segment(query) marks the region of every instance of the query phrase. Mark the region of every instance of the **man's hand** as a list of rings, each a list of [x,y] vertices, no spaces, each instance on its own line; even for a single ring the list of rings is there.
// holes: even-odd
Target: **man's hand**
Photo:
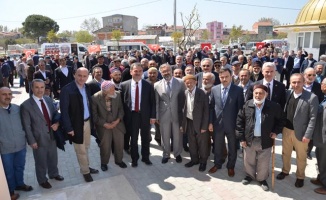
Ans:
[[[114,127],[112,123],[105,123],[104,126],[106,129],[113,129]]]
[[[71,131],[67,133],[70,134],[68,135],[74,136],[74,131]]]
[[[54,124],[53,123],[51,127],[53,131],[57,131],[59,126],[59,122],[58,122]]]
[[[270,135],[271,138],[274,139],[275,139],[277,135],[276,134],[272,132]]]
[[[242,147],[245,148],[247,147],[247,145],[246,141],[242,141],[241,144]]]
[[[211,132],[213,132],[213,124],[211,122],[208,127],[208,130]]]
[[[157,119],[150,119],[150,124],[155,124],[156,120]]]
[[[38,147],[37,143],[32,144],[30,145],[32,149],[37,149]]]
[[[159,120],[156,120],[156,122],[159,126],[160,124]]]
[[[204,133],[208,130],[201,130],[201,133]]]
[[[61,91],[62,90],[57,90],[57,93],[60,93]]]
[[[310,141],[311,140],[305,137],[303,137],[302,140],[303,143],[309,143]]]

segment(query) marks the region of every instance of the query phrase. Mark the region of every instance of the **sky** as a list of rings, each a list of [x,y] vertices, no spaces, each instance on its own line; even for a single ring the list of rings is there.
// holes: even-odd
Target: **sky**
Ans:
[[[94,17],[100,20],[102,25],[102,17],[117,14],[131,15],[138,17],[138,28],[140,29],[147,25],[157,25],[162,24],[173,25],[173,10],[174,0],[109,0],[105,1],[101,0],[60,0],[50,1],[46,0],[42,1],[38,0],[0,0],[1,9],[0,16],[0,25],[6,26],[10,29],[22,27],[22,24],[28,15],[37,14],[44,15],[56,21],[60,28],[59,32],[66,30],[80,30],[80,26],[84,20]],[[252,30],[252,24],[262,17],[271,17],[277,19],[283,24],[294,23],[298,14],[308,0],[248,0],[244,1],[236,0],[177,0],[177,25],[182,25],[180,14],[181,12],[185,16],[189,15],[196,4],[200,16],[200,20],[202,24],[201,28],[205,28],[207,22],[216,21],[223,22],[225,27],[229,27],[242,25],[244,30]]]

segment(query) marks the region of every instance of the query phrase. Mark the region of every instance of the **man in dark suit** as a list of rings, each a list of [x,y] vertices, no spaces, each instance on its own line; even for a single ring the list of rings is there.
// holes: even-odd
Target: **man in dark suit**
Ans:
[[[321,83],[325,77],[322,75],[323,71],[324,65],[320,64],[321,63],[316,63],[314,67],[316,74],[316,82]]]
[[[253,70],[251,74],[250,79],[253,82],[255,82],[263,79],[264,77],[261,71],[262,71],[262,63],[261,61],[257,61],[253,63]]]
[[[276,67],[274,63],[270,62],[265,62],[262,69],[262,73],[264,77],[265,78],[252,84],[248,90],[248,93],[245,100],[247,101],[248,100],[253,99],[253,86],[256,84],[262,84],[266,86],[267,86],[269,93],[267,97],[267,99],[268,99],[279,104],[283,108],[284,108],[285,102],[285,88],[284,84],[283,84],[278,81],[274,80],[275,75],[276,71]]]
[[[232,177],[234,176],[234,169],[236,161],[237,156],[236,143],[236,138],[235,131],[237,114],[242,107],[244,103],[243,89],[242,88],[231,83],[232,77],[232,73],[230,69],[226,68],[220,70],[219,76],[221,84],[213,87],[211,91],[212,96],[210,110],[210,119],[209,130],[214,132],[214,166],[207,172],[214,173],[221,168],[224,161],[223,150],[223,145],[226,135],[228,142],[228,150],[229,150],[227,167],[229,176]]]
[[[32,147],[35,163],[35,167],[37,180],[40,185],[44,188],[48,189],[52,187],[48,180],[46,176],[47,172],[50,179],[55,179],[60,181],[65,179],[59,175],[57,150],[56,141],[52,132],[58,130],[59,122],[52,124],[52,121],[59,121],[60,115],[55,107],[54,107],[52,99],[44,95],[45,89],[45,84],[43,80],[39,79],[34,79],[31,85],[33,94],[30,98],[23,102],[21,106],[22,122],[25,131],[27,136],[27,140],[28,144]]]
[[[292,56],[289,56],[289,53],[286,49],[283,54],[284,64],[280,79],[280,81],[282,84],[285,76],[285,78],[287,83],[286,84],[286,89],[288,89],[290,85],[290,74],[293,68],[294,64],[294,60]]]
[[[97,61],[99,62],[95,65],[94,65],[92,69],[96,68],[94,67],[98,67],[102,68],[102,78],[105,80],[110,80],[110,73],[109,66],[104,63],[104,56],[105,55],[101,54],[97,56]]]
[[[85,84],[87,84],[89,86],[91,95],[92,96],[96,93],[100,91],[101,89],[101,85],[104,80],[103,78],[102,80],[102,73],[103,75],[102,68],[98,67],[94,67],[93,70],[92,74],[94,78]]]
[[[150,151],[149,150],[149,138],[150,124],[154,124],[156,115],[155,101],[155,97],[154,88],[146,80],[142,80],[142,76],[143,72],[142,67],[140,63],[135,63],[131,65],[130,72],[132,79],[121,83],[121,95],[124,107],[125,116],[124,118],[127,129],[125,140],[125,149],[129,147],[129,140],[128,133],[131,137],[131,143],[130,141],[131,151],[132,167],[136,167],[139,166],[137,162],[139,158],[138,147],[137,141],[138,142],[139,129],[140,129],[141,141],[141,147],[142,161],[147,165],[153,165],[149,158]]]
[[[290,81],[292,90],[288,90],[286,94],[286,104],[284,109],[286,117],[286,124],[283,129],[282,136],[283,134],[282,143],[282,157],[283,163],[282,172],[277,175],[277,179],[281,180],[288,176],[291,168],[291,155],[294,147],[296,154],[296,162],[297,166],[295,187],[299,188],[303,187],[304,183],[305,174],[305,170],[307,162],[307,152],[308,144],[313,134],[315,126],[318,108],[318,104],[319,105],[317,96],[303,89],[304,79],[302,74],[296,73],[291,75]]]
[[[183,79],[187,89],[185,92],[185,104],[183,112],[183,131],[188,135],[190,158],[191,156],[191,161],[186,164],[185,163],[185,167],[192,167],[193,165],[200,164],[199,169],[202,172],[206,170],[206,165],[210,150],[210,136],[208,131],[209,115],[209,99],[203,90],[196,87],[196,79],[194,75],[186,75]]]
[[[66,65],[66,58],[62,57],[60,59],[59,57],[59,62],[60,66],[59,67],[55,69],[55,89],[57,92],[59,96],[61,91],[61,90],[64,86],[68,84],[74,80],[73,72],[73,68],[70,68],[72,67]]]
[[[80,62],[79,61],[77,56],[76,55],[73,59],[73,66],[74,74],[78,68],[83,67],[82,63]]]
[[[33,79],[40,79],[44,81],[46,86],[52,87],[53,81],[53,79],[50,71],[47,71],[45,68],[46,64],[44,60],[39,60],[39,62],[38,66],[39,70],[34,72],[33,77]]]
[[[69,140],[73,144],[76,154],[80,168],[80,171],[83,175],[86,182],[92,182],[93,180],[91,174],[96,174],[100,172],[95,169],[90,168],[89,165],[88,150],[90,146],[90,137],[91,133],[94,133],[91,105],[92,104],[90,91],[88,86],[85,84],[88,78],[88,70],[83,67],[76,70],[75,76],[76,80],[70,83],[63,88],[62,87],[62,92],[60,95],[60,108],[62,119],[62,124],[63,128],[68,134]]]
[[[213,66],[213,62],[212,59],[208,58],[204,58],[201,62],[201,67],[202,71],[196,74],[197,83],[197,87],[200,88],[202,88],[203,77],[203,73],[209,72],[213,73],[216,78],[215,79],[214,85],[216,85],[220,84],[220,80],[216,77],[218,77],[218,73],[214,71],[212,71]]]

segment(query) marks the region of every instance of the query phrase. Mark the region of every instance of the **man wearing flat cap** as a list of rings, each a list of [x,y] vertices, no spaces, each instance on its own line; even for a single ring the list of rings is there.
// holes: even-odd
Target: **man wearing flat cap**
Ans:
[[[241,68],[240,69],[241,63],[238,61],[234,61],[232,64],[232,73],[233,71],[232,77],[232,81],[235,85],[239,85],[240,81],[240,77],[239,75]]]
[[[242,109],[238,112],[236,131],[237,138],[241,141],[241,144],[244,149],[244,168],[246,175],[242,182],[244,185],[248,185],[253,180],[257,180],[264,191],[270,190],[266,181],[269,175],[269,166],[272,146],[277,134],[281,132],[285,123],[285,119],[280,105],[267,99],[268,90],[267,87],[261,84],[256,84],[253,89],[253,99],[246,102]]]
[[[110,81],[104,81],[101,85],[101,90],[92,96],[92,106],[93,118],[94,122],[100,142],[100,146],[101,166],[102,171],[107,171],[110,157],[111,153],[111,146],[114,145],[114,150],[115,164],[122,168],[126,168],[127,166],[122,160],[123,155],[124,135],[126,131],[125,126],[123,122],[123,118],[124,114],[123,106],[119,92],[115,91],[115,84]]]

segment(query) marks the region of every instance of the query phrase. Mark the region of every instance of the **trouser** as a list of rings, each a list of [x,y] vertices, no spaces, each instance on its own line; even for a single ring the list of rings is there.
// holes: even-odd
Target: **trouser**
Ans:
[[[8,82],[9,78],[10,77],[3,77],[3,86],[5,87],[9,87],[9,80]]]
[[[283,70],[280,77],[280,81],[282,84],[285,76],[286,84],[286,89],[288,89],[290,85],[290,72],[289,72],[285,69],[283,69]]]
[[[83,131],[83,142],[82,144],[78,144],[74,143],[73,144],[76,154],[78,162],[80,167],[80,171],[82,174],[86,174],[90,173],[89,166],[88,150],[90,146],[90,137],[91,133],[90,124],[90,120],[84,122]]]
[[[263,181],[267,179],[269,175],[269,165],[271,154],[271,148],[263,149],[262,148],[261,142],[261,138],[253,138],[253,140],[251,146],[247,146],[244,150],[244,166],[246,174],[252,178],[257,180],[258,181]]]
[[[228,157],[227,168],[230,169],[234,169],[236,161],[237,156],[236,143],[236,139],[235,132],[230,132],[230,133],[222,131],[220,132],[214,131],[214,161],[215,165],[219,168],[221,168],[223,163],[225,162],[225,158],[223,152],[225,151],[223,151],[225,144],[225,136],[227,137],[228,143]],[[214,130],[216,130],[216,127],[214,127]]]
[[[150,120],[143,122],[142,117],[140,112],[132,112],[131,121],[131,143],[130,141],[131,147],[131,154],[132,162],[137,162],[139,158],[138,147],[138,142],[139,130],[140,128],[141,142],[141,151],[142,159],[145,160],[149,160],[149,152],[150,154],[149,147],[149,142]]]
[[[319,179],[322,183],[325,188],[326,186],[326,154],[326,148],[325,143],[323,147],[316,147],[316,155],[318,167],[319,175]]]
[[[160,127],[158,123],[155,123],[155,140],[157,141],[161,141],[161,138]]]
[[[180,132],[179,122],[172,121],[172,120],[173,119],[169,119],[167,120],[171,120],[171,121],[166,122],[160,121],[160,130],[162,137],[163,154],[163,158],[168,158],[170,157],[171,147],[170,141],[171,137],[173,138],[172,141],[174,158],[180,155],[183,149],[183,133]]]
[[[26,148],[23,149],[17,152],[5,154],[1,154],[1,158],[2,160],[5,173],[10,193],[13,193],[16,187],[24,185],[24,173],[26,157]]]
[[[47,172],[50,179],[59,175],[58,166],[57,168],[58,161],[57,150],[56,141],[54,140],[50,140],[47,145],[36,148],[38,149],[33,149],[33,154],[35,162],[35,167],[37,180],[39,184],[46,182],[48,180],[46,176]]]
[[[112,146],[113,145],[115,161],[116,163],[120,163],[122,162],[123,152],[124,135],[122,132],[115,130],[115,128],[111,130],[110,129],[108,134],[108,132],[104,133],[100,140],[100,148],[101,164],[108,164],[110,158]]]
[[[313,142],[313,140],[310,140],[308,144],[307,156],[308,155],[310,155],[314,145]]]
[[[295,73],[300,73],[300,68],[293,68],[291,72],[291,75]]]
[[[305,173],[306,163],[308,144],[304,143],[296,138],[294,130],[289,129],[287,128],[283,128],[283,133],[282,131],[283,136],[282,143],[282,155],[283,165],[282,172],[289,174],[291,167],[291,156],[293,148],[294,146],[296,153],[296,160],[297,168],[296,175],[298,179],[304,179],[305,177]]]
[[[9,74],[9,77],[8,81],[12,88],[14,85],[14,76],[11,72],[11,74]]]
[[[193,121],[193,120],[187,118],[187,126],[185,131],[188,136],[189,142],[189,150],[191,159],[194,163],[198,163],[206,164],[210,153],[210,137],[208,132],[207,131],[203,133],[198,133],[194,130]]]
[[[20,88],[21,87],[25,86],[24,85],[25,78],[24,80],[23,76],[18,77],[20,78],[19,81]]]

